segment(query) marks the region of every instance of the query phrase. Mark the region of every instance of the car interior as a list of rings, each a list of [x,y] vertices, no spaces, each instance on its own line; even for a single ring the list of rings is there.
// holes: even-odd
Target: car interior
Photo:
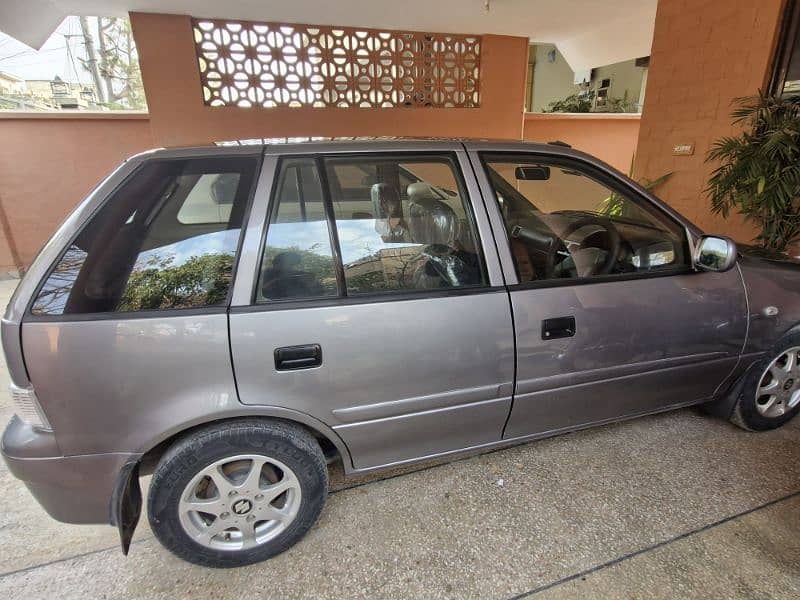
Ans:
[[[402,163],[389,160],[335,159],[327,162],[327,176],[337,229],[348,294],[375,293],[392,290],[445,288],[481,284],[483,277],[474,235],[461,195],[450,188],[457,187],[451,166],[447,162]],[[320,257],[308,254],[330,252],[328,244],[313,243],[306,248],[274,248],[269,236],[259,291],[261,301],[330,295],[323,279],[331,270],[321,271],[318,264]],[[296,180],[286,195],[282,190],[280,214],[272,217],[277,226],[298,222],[295,231],[302,229],[301,223],[325,220],[320,184],[306,165],[291,175]],[[423,179],[414,172],[415,167],[428,172],[433,181]],[[435,185],[436,180],[443,182],[445,186]],[[284,211],[283,205],[288,199],[289,203]]]
[[[663,222],[630,199],[577,171],[557,164],[490,161],[485,165],[504,220],[520,283],[561,278],[581,278],[677,268],[685,265],[684,235],[675,224]]]

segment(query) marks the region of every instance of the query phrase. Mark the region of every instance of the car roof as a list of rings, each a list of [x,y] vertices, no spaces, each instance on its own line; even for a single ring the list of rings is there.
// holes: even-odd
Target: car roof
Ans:
[[[362,137],[290,137],[286,138],[259,138],[216,142],[210,145],[166,148],[155,149],[136,156],[171,158],[216,155],[248,155],[259,154],[270,155],[369,152],[411,151],[432,152],[439,151],[488,150],[529,152],[533,151],[548,154],[568,155],[572,154],[586,156],[562,142],[544,142],[463,138]]]

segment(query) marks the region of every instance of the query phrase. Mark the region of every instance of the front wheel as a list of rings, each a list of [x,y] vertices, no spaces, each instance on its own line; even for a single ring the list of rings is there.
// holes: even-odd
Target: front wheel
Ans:
[[[794,334],[782,340],[768,356],[750,370],[747,375],[731,419],[734,424],[752,431],[762,431],[777,428],[789,421],[800,411],[800,334]]]
[[[235,567],[262,561],[286,550],[302,538],[318,518],[327,496],[328,479],[325,459],[317,441],[301,427],[290,423],[244,419],[203,428],[176,443],[161,459],[152,478],[148,500],[150,526],[161,543],[180,558],[199,565],[214,567]]]

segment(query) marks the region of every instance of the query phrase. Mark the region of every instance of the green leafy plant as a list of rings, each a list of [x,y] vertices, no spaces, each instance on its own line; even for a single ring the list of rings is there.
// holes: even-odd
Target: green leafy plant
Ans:
[[[615,113],[634,113],[638,112],[638,106],[636,102],[629,99],[626,91],[622,98],[612,97],[607,99],[606,104],[604,108],[604,112]]]
[[[737,136],[724,137],[715,142],[707,154],[706,161],[719,163],[712,173],[707,189],[711,202],[712,211],[726,218],[734,208],[748,220],[756,223],[760,230],[756,239],[765,248],[783,252],[790,245],[800,239],[800,96],[771,96],[760,93],[756,96],[740,98],[735,101],[737,107],[730,113],[734,124],[743,125],[743,131]]]
[[[547,107],[542,111],[546,113],[587,113],[591,111],[594,94],[593,90],[586,92],[578,92],[570,95],[563,99],[550,102]]]
[[[636,113],[638,108],[636,102],[629,99],[626,91],[625,95],[621,98],[611,97],[606,98],[603,108],[594,108],[595,91],[591,90],[577,92],[566,97],[560,100],[550,102],[543,112],[548,113],[582,113],[597,112],[620,113]]]
[[[597,211],[606,216],[626,217],[631,215],[626,214],[634,205],[625,199],[625,197],[615,192],[613,192],[609,197],[602,201],[601,205]],[[673,172],[668,172],[655,179],[651,180],[644,178],[638,182],[645,188],[650,191],[654,190],[665,182],[672,176]],[[634,172],[635,154],[631,160],[628,176],[633,179]]]

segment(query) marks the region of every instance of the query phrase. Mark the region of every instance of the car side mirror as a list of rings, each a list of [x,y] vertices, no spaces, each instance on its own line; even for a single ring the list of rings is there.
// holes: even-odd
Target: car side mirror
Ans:
[[[699,241],[696,247],[694,257],[694,265],[696,269],[706,271],[723,272],[729,270],[736,264],[737,256],[737,250],[735,242],[729,238],[720,236],[702,236]]]

